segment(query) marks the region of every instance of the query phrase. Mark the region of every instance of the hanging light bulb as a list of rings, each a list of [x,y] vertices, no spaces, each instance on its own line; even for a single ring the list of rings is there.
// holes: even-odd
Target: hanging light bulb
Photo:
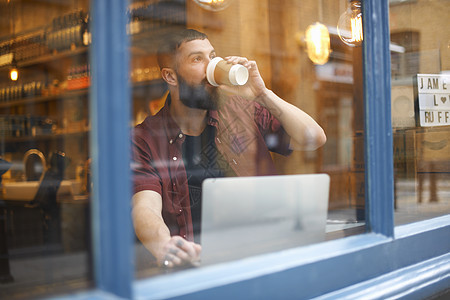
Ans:
[[[309,57],[312,62],[316,64],[321,65],[325,64],[328,60],[330,53],[330,37],[329,32],[326,26],[318,22],[317,22],[307,27],[305,34],[306,49]]]
[[[208,10],[213,11],[219,11],[224,9],[230,4],[231,0],[194,0],[198,5]]]
[[[346,44],[353,47],[361,45],[363,38],[362,14],[361,9],[361,2],[357,0],[350,0],[350,4],[346,11],[341,15],[339,19],[337,28],[340,39]]]
[[[14,68],[10,70],[10,79],[13,81],[17,81],[18,79],[18,74],[19,76],[17,68]]]
[[[19,80],[19,69],[17,67],[16,61],[13,57],[13,59],[11,63],[11,69],[9,69],[9,78],[13,81],[17,81],[18,78]]]

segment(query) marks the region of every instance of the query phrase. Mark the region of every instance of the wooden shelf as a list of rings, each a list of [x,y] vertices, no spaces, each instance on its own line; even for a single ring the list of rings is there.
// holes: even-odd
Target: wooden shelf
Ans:
[[[17,62],[17,67],[22,68],[33,66],[41,64],[44,64],[65,58],[71,57],[88,53],[88,47],[80,47],[73,50],[67,50],[63,51],[44,55],[31,59]],[[9,70],[11,66],[10,65],[0,66],[0,71]]]
[[[0,108],[6,108],[24,105],[33,105],[39,103],[54,101],[64,99],[76,97],[80,97],[88,95],[88,89],[83,89],[79,90],[67,91],[60,94],[47,96],[43,96],[23,98],[0,103]]]
[[[89,92],[89,88],[85,89],[66,91],[62,93],[54,95],[46,96],[30,97],[18,99],[0,103],[0,109],[25,105],[35,105],[35,104],[53,101],[57,101],[66,99],[71,98],[88,96]],[[148,91],[145,92],[150,94],[149,95],[150,98],[154,98],[162,96],[166,90],[165,84],[162,79],[157,79],[153,80],[145,81],[131,83],[133,90],[147,89],[147,88],[156,90],[152,93]]]
[[[47,63],[52,61],[75,56],[88,53],[88,47],[80,47],[73,50],[66,50],[61,52],[57,52],[54,54],[50,54],[39,57],[29,60],[21,62],[18,63],[18,67],[25,67],[30,66]]]
[[[83,130],[78,132],[56,133],[39,135],[33,136],[11,137],[0,137],[0,143],[4,142],[6,143],[10,143],[14,142],[15,143],[33,141],[43,141],[59,139],[64,138],[85,138],[86,136],[90,131],[91,130]]]

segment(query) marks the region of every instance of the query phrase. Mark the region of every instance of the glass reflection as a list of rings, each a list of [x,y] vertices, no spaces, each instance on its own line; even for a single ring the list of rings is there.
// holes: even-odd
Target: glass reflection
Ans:
[[[449,102],[445,100],[449,93],[443,89],[450,80],[449,74],[450,50],[448,46],[448,27],[450,22],[446,16],[450,10],[446,1],[406,1],[399,3],[393,0],[390,7],[391,29],[392,92],[392,122],[394,142],[395,198],[395,224],[404,224],[450,213],[450,164],[449,119],[445,119],[446,114],[450,114]]]
[[[204,189],[205,178],[216,177],[216,182],[246,176],[279,174],[284,175],[327,173],[330,179],[327,217],[323,217],[327,239],[363,232],[365,203],[364,178],[364,131],[362,79],[362,47],[349,47],[340,40],[336,27],[341,13],[346,9],[347,1],[328,1],[325,6],[321,1],[293,1],[283,8],[274,1],[232,1],[229,6],[218,12],[204,10],[192,1],[133,1],[129,10],[130,22],[128,27],[132,42],[130,79],[133,84],[134,149],[135,192],[133,213],[136,231],[137,277],[159,274],[167,266],[169,270],[192,260],[196,266],[200,250],[202,226],[198,226],[207,216],[203,214],[206,205],[201,201]],[[207,64],[217,56],[249,68],[249,84],[242,86],[220,86],[217,90],[205,79]],[[298,42],[298,34],[319,20],[329,32],[328,60],[322,61],[323,65],[314,65]],[[279,123],[288,113],[265,99],[255,98],[256,94],[246,88],[256,79],[276,95],[291,109],[300,108],[303,113],[302,122],[295,122],[300,128],[283,127],[284,134],[277,133]],[[170,51],[163,56],[159,46],[171,40],[174,32],[188,28],[199,31],[178,45],[181,55],[171,57]],[[324,141],[316,143],[317,130],[304,135],[304,123],[323,128],[328,142],[318,148]],[[145,211],[155,214],[162,231],[144,229],[153,219],[145,215]],[[277,188],[271,188],[276,194],[264,193],[278,201],[281,194]],[[263,126],[255,125],[255,110],[263,119],[256,122]],[[245,192],[258,191],[247,184]],[[233,207],[231,214],[236,214],[240,207]],[[252,78],[252,68],[257,66],[257,71]],[[252,201],[242,201],[241,208]],[[165,239],[159,239],[158,234],[164,235]],[[257,64],[247,63],[247,58]],[[265,252],[260,244],[260,254]],[[215,95],[205,99],[204,95]]]
[[[23,299],[40,298],[91,287],[91,268],[89,202],[89,167],[85,162],[89,160],[88,135],[90,125],[88,108],[89,66],[88,54],[89,34],[89,1],[60,1],[56,3],[33,1],[1,1],[0,6],[0,170],[1,177],[0,212],[0,299]]]

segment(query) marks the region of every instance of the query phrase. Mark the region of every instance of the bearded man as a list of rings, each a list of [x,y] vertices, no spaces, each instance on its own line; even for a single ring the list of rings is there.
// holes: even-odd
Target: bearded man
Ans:
[[[275,175],[276,171],[269,151],[285,155],[296,149],[316,149],[325,143],[326,137],[321,127],[305,112],[283,100],[267,88],[258,70],[256,62],[243,57],[231,56],[224,59],[231,64],[241,64],[249,70],[249,81],[243,86],[213,86],[206,80],[206,69],[209,62],[216,57],[216,52],[205,34],[191,29],[187,29],[172,34],[166,38],[158,51],[158,61],[162,77],[168,86],[169,92],[165,105],[156,115],[147,118],[135,128],[133,136],[133,171],[134,175],[133,218],[136,235],[161,266],[172,267],[195,263],[199,258],[201,251],[200,239],[201,201],[201,184],[204,179],[213,177]]]

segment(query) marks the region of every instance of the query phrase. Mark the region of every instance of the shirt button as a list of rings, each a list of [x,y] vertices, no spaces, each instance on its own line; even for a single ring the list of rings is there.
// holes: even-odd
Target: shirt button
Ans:
[[[179,136],[179,138],[182,138],[183,136],[184,135],[180,133]]]
[[[173,139],[170,139],[169,143],[172,144],[173,144]]]
[[[235,159],[233,159],[232,161],[236,166],[237,164],[237,163]]]
[[[185,239],[186,239],[186,235],[185,233],[182,237]]]
[[[177,157],[173,156],[175,157],[171,158],[175,161],[177,160]]]

